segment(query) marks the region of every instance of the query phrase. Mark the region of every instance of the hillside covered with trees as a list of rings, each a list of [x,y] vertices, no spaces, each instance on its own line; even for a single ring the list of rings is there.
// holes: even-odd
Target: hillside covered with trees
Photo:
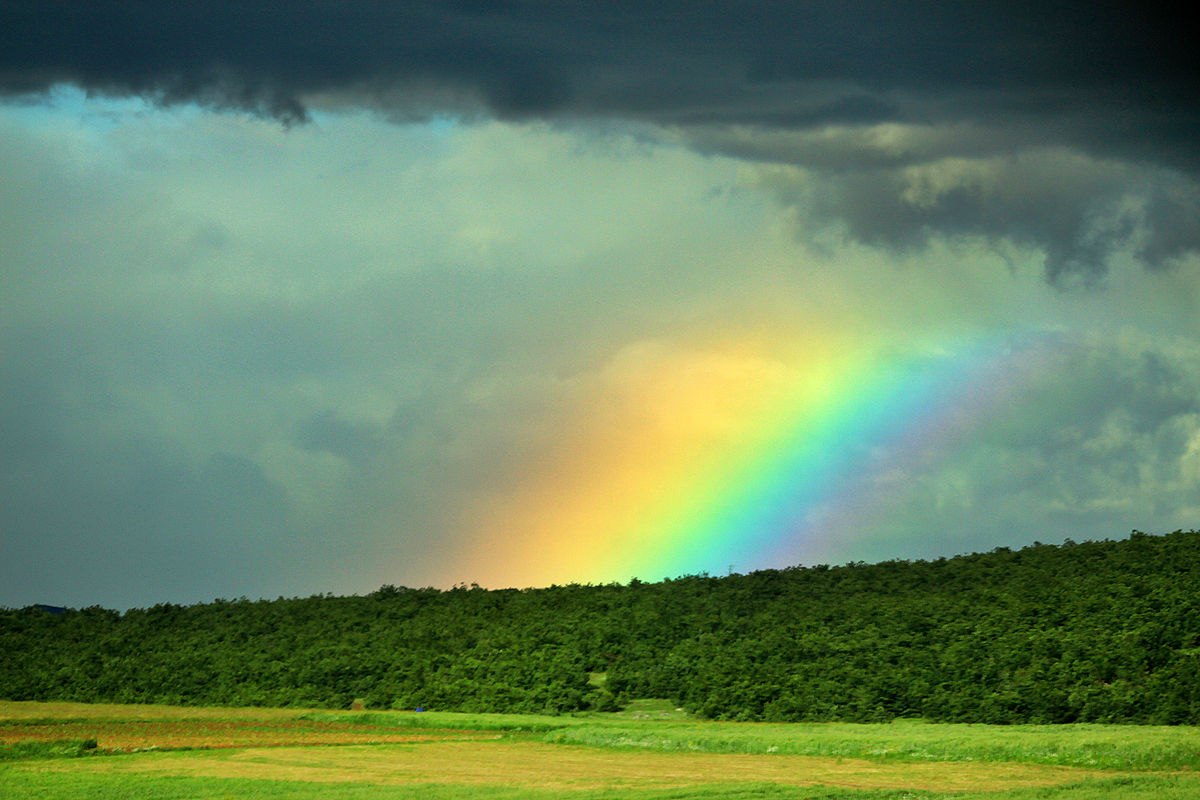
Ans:
[[[18,700],[68,700],[219,705],[421,707],[438,710],[544,712],[615,709],[632,698],[669,698],[700,716],[725,719],[880,721],[906,715],[941,721],[1004,723],[1120,722],[1200,724],[1200,531],[1134,535],[1121,541],[1042,545],[929,561],[799,567],[723,577],[689,576],[657,583],[558,586],[524,590],[382,588],[367,596],[215,602],[192,606],[162,605],[120,613],[96,607],[52,613],[43,607],[0,609],[0,697]]]

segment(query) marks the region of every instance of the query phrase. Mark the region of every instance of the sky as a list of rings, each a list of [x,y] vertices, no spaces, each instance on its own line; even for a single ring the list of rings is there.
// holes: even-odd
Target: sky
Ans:
[[[1194,46],[1169,16],[1117,3],[475,3],[62,3],[6,0],[0,13],[0,606],[144,607],[164,602],[370,592],[382,585],[499,587],[643,580],[825,563],[910,559],[1200,527],[1200,88]]]

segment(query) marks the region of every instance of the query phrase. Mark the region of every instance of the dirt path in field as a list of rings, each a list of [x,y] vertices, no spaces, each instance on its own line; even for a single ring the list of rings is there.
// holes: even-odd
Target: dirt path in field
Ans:
[[[953,791],[983,791],[1057,785],[1108,774],[1075,768],[1022,764],[973,762],[901,763],[786,755],[757,755],[608,751],[596,748],[514,741],[438,741],[399,746],[294,747],[195,752],[170,752],[30,763],[24,768],[70,772],[99,772],[128,775],[220,777],[327,783],[348,782],[382,785],[443,784],[504,786],[562,790],[643,789],[763,782],[795,786],[823,785],[842,788]]]

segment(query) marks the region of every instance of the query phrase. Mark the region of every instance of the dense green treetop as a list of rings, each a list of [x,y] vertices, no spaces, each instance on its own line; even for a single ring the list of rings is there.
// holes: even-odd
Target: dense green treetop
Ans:
[[[220,601],[192,606],[165,604],[120,613],[96,607],[52,613],[43,607],[0,609],[0,696],[10,699],[245,705],[417,707],[446,710],[560,713],[588,709],[613,709],[633,697],[667,697],[702,716],[725,719],[874,721],[914,715],[942,721],[1200,723],[1200,531],[1178,531],[1161,537],[1135,532],[1126,540],[1044,545],[929,561],[786,568],[720,577],[693,575],[651,583],[559,586],[522,590],[459,586],[447,591],[386,586],[367,596]]]

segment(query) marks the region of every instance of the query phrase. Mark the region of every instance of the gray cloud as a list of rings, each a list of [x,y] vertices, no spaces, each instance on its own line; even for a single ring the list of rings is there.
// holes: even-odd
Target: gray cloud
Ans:
[[[70,441],[39,449],[36,454],[5,453],[0,484],[0,500],[5,508],[0,548],[5,554],[4,580],[8,597],[49,597],[74,605],[88,605],[98,596],[120,606],[138,605],[154,595],[184,597],[192,601],[244,593],[245,585],[239,574],[255,573],[264,593],[302,591],[304,570],[295,569],[309,559],[288,518],[289,510],[284,491],[264,476],[260,467],[240,456],[218,452],[199,467],[178,456],[176,442],[137,437],[136,431],[112,431],[110,437],[71,435]],[[67,430],[73,421],[59,420]]]
[[[848,122],[1034,118],[1084,120],[1065,133],[1103,146],[1111,138],[1157,138],[1160,148],[1194,160],[1196,73],[1192,46],[1174,19],[1149,7],[1132,9],[1125,4],[1067,3],[1048,8],[997,3],[945,4],[743,2],[702,9],[688,2],[571,4],[407,2],[357,5],[310,0],[290,4],[242,3],[172,4],[7,2],[3,9],[0,84],[9,93],[41,91],[55,82],[73,82],[96,92],[141,94],[167,103],[190,101],[302,120],[313,97],[382,104],[431,99],[444,104],[474,96],[503,117],[567,113],[614,115],[665,123],[737,122],[790,127]]]
[[[326,409],[309,417],[296,426],[296,443],[306,450],[326,452],[340,457],[357,466],[365,464],[381,452],[383,445],[379,431],[372,425],[347,421],[339,418],[334,410]]]
[[[933,557],[946,550],[983,552],[1019,530],[1029,540],[1117,538],[1132,529],[1162,532],[1193,526],[1200,505],[1200,350],[1194,341],[1158,342],[1141,335],[1070,337],[1044,368],[1051,379],[1040,380],[1011,397],[957,448],[951,458],[921,473],[906,476],[907,501],[874,529],[875,539],[865,546],[879,559],[907,538],[913,525],[930,533],[914,555]]]
[[[1152,222],[1139,252],[1147,262],[1156,265],[1169,265],[1181,258],[1200,249],[1200,186],[1195,182],[1178,179],[1159,183],[1147,197],[1144,212],[1145,218]]]
[[[861,167],[851,172],[815,167],[790,173],[771,172],[763,181],[785,203],[804,209],[806,219],[838,224],[855,240],[882,247],[909,250],[922,248],[934,237],[979,237],[1039,249],[1044,255],[1045,275],[1057,286],[1097,283],[1109,272],[1111,260],[1123,253],[1138,258],[1150,269],[1163,270],[1176,265],[1179,259],[1200,253],[1200,230],[1193,215],[1200,185],[1178,173],[1114,161],[1099,161],[1068,150],[1025,150],[1009,156],[945,157],[875,168]]]
[[[795,164],[824,174],[831,182],[818,212],[839,220],[861,241],[889,247],[919,245],[932,235],[998,235],[1044,251],[1047,277],[1058,286],[1099,281],[1116,252],[1134,246],[1149,268],[1165,268],[1200,249],[1197,194],[1200,75],[1192,44],[1174,18],[1153,8],[1116,3],[1068,3],[1047,7],[992,3],[725,3],[718,10],[684,2],[568,4],[409,2],[355,5],[310,0],[285,5],[223,2],[202,4],[8,2],[0,11],[0,91],[16,96],[68,82],[100,94],[136,94],[166,104],[191,102],[303,122],[314,107],[367,106],[401,120],[438,112],[557,119],[614,118],[676,129],[691,146],[757,161]],[[900,170],[940,170],[952,158],[989,159],[1012,174],[948,187],[922,204],[904,197],[911,180]],[[1122,207],[1129,193],[1117,184],[1140,170],[1154,175],[1133,212]],[[1046,152],[1069,156],[1060,167],[1049,163]]]
[[[685,259],[694,293],[717,287],[741,222],[711,216],[713,183],[728,180],[730,168],[679,170],[680,152],[654,152],[638,141],[595,143],[543,127],[462,126],[447,135],[348,117],[287,132],[259,120],[207,115],[143,115],[92,126],[6,109],[0,141],[0,224],[9,259],[0,325],[0,437],[0,602],[123,606],[227,596],[369,590],[385,582],[425,583],[445,575],[456,543],[452,512],[476,493],[521,480],[514,463],[539,443],[573,383],[627,339],[660,332],[689,301],[663,254]],[[587,195],[584,207],[563,200]]]
[[[620,396],[620,355],[650,351],[702,355],[711,342],[841,340],[905,349],[1014,329],[1101,328],[1021,407],[1040,424],[1015,411],[938,470],[914,477],[915,497],[886,522],[908,538],[879,557],[917,556],[929,530],[944,531],[942,555],[965,549],[956,532],[992,526],[988,546],[1034,539],[1045,526],[1077,538],[1173,524],[1200,482],[1200,440],[1194,433],[1197,362],[1171,336],[1196,337],[1199,262],[1188,258],[1193,187],[1185,172],[1049,145],[1019,125],[871,122],[885,106],[819,111],[843,122],[806,128],[765,128],[766,109],[786,108],[787,90],[763,84],[758,123],[655,128],[535,122],[391,125],[372,113],[320,114],[309,127],[187,108],[162,111],[64,92],[48,105],[0,108],[0,234],[7,260],[0,321],[0,602],[128,605],[228,596],[371,590],[381,584],[465,581],[461,508],[527,484],[542,454],[595,402]],[[1043,250],[1060,241],[1066,279],[1092,248],[1113,266],[1111,292],[1055,292],[1039,278],[1037,254],[1005,252],[996,238]],[[837,104],[846,83],[831,81],[801,99],[813,110]],[[707,111],[675,115],[725,114],[747,99],[731,91],[706,95]],[[1111,353],[1126,327],[1161,335]],[[1104,492],[1148,509],[1103,511]],[[848,550],[811,554],[814,560],[873,556]],[[600,106],[560,101],[556,115]],[[701,42],[696,58],[726,45]],[[854,96],[883,97],[869,85]],[[1131,258],[1162,268],[1145,273]]]

